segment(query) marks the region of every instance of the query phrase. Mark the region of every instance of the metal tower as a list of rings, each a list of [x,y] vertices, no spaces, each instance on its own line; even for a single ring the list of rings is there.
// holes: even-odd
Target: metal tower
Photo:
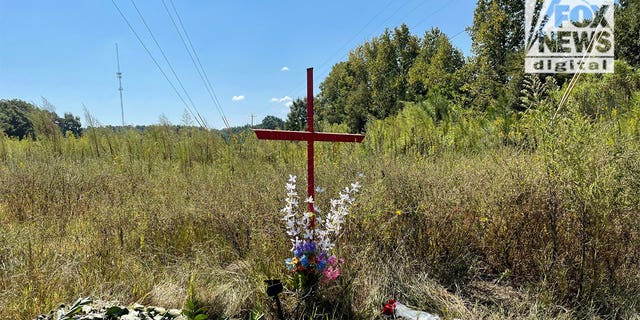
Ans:
[[[120,70],[119,57],[118,45],[117,43],[115,44],[116,48],[117,68],[117,73],[116,73],[119,83],[119,89],[118,87],[120,98],[121,113],[122,121],[122,126],[125,126],[124,112],[123,103],[123,95],[122,90],[123,92],[122,83],[122,74]]]

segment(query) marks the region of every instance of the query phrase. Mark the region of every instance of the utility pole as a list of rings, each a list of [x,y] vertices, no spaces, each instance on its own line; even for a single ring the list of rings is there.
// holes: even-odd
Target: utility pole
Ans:
[[[251,127],[255,126],[254,125],[254,119],[256,116],[252,114],[250,115],[251,121]]]
[[[116,42],[115,47],[116,45],[117,68],[117,73],[116,73],[119,83],[119,89],[118,87],[120,98],[121,113],[122,121],[122,125],[124,128],[125,124],[124,114],[123,101],[123,95],[122,91],[123,91],[121,78],[122,80],[122,74],[120,70],[118,45]]]

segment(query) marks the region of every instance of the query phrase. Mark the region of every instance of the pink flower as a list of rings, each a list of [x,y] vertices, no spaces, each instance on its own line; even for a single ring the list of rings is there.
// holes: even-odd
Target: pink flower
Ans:
[[[327,261],[329,265],[334,266],[336,265],[337,259],[335,255],[331,255],[333,256],[329,257]]]
[[[324,282],[328,282],[333,280],[340,276],[341,274],[340,270],[336,267],[330,266],[323,271],[323,277],[322,281]]]

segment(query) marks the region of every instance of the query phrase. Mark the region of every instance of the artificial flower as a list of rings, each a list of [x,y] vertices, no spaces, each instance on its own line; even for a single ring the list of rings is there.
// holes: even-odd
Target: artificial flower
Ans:
[[[383,306],[382,311],[382,313],[386,315],[394,315],[396,306],[396,300],[391,299]]]
[[[307,255],[303,255],[301,259],[300,258],[300,263],[304,268],[308,268],[310,264],[310,263],[309,259]]]

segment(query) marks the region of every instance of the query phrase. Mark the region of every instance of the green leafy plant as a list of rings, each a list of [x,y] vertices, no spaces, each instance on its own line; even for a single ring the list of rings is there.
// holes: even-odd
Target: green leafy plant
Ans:
[[[61,305],[57,311],[52,311],[46,320],[69,320],[73,319],[73,316],[81,312],[83,306],[89,304],[93,302],[90,298],[79,298],[70,306],[68,310],[65,310],[65,306]]]
[[[202,307],[195,297],[193,281],[193,275],[190,279],[188,293],[185,305],[182,310],[182,313],[186,316],[188,320],[204,320],[208,319],[206,312],[206,308]]]

